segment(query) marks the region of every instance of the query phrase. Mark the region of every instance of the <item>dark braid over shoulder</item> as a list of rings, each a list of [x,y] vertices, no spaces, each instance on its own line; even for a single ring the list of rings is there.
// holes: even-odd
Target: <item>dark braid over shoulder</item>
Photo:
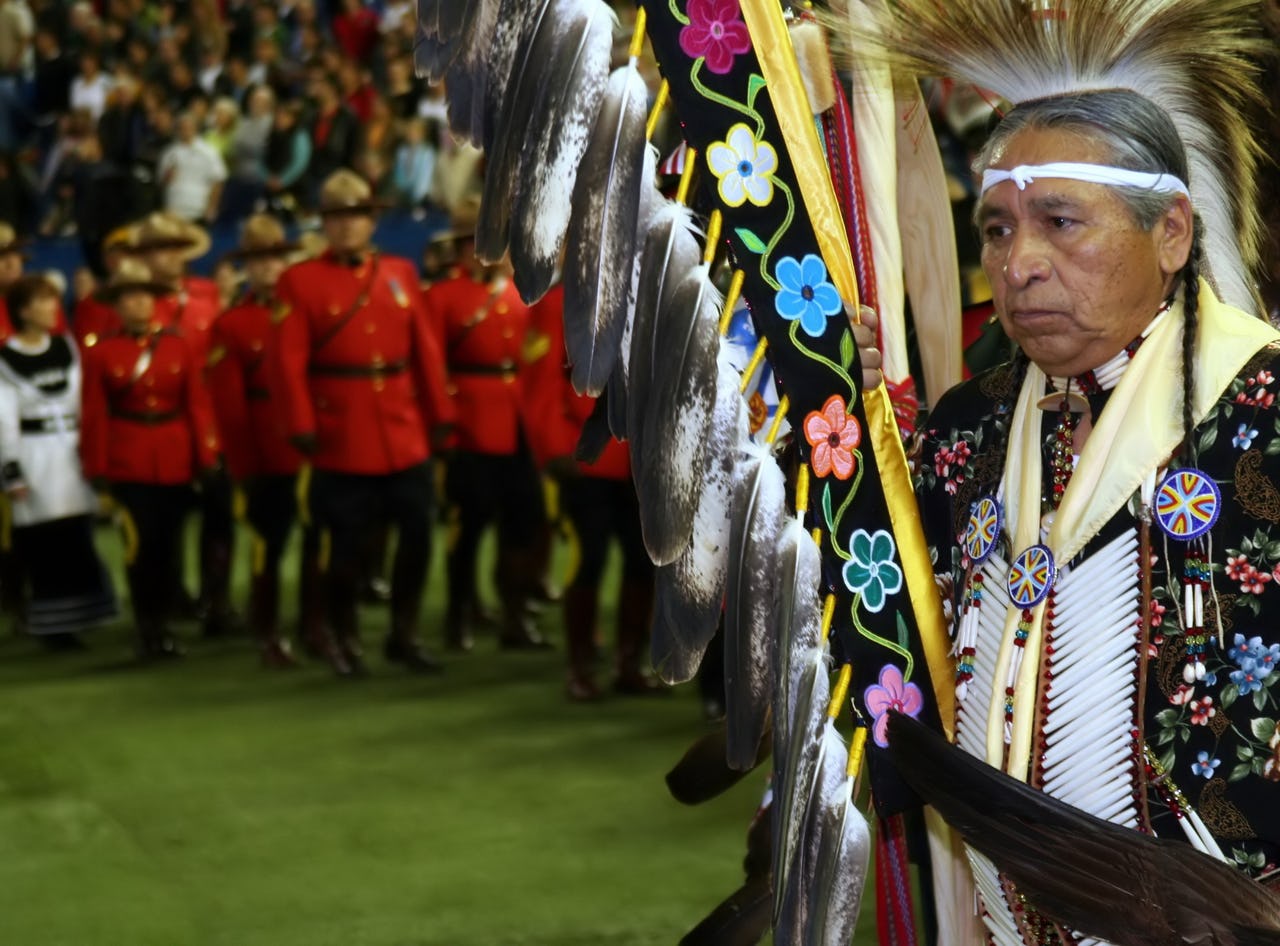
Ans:
[[[1007,393],[996,410],[1002,423],[997,427],[998,435],[992,446],[991,455],[999,460],[993,465],[995,481],[986,485],[986,491],[994,496],[1000,485],[1000,479],[1007,461],[1006,457],[1010,432],[1012,427],[1014,411],[1030,365],[1030,360],[1020,347],[1015,347],[1010,364],[1011,381]]]
[[[1194,366],[1195,362],[1195,340],[1197,332],[1199,280],[1203,239],[1203,225],[1198,215],[1194,217],[1193,241],[1189,259],[1183,270],[1184,319],[1182,345],[1182,367],[1183,389],[1182,405],[1184,436],[1183,454],[1185,459],[1194,465],[1195,445],[1193,439],[1195,421],[1193,415],[1195,384]]]

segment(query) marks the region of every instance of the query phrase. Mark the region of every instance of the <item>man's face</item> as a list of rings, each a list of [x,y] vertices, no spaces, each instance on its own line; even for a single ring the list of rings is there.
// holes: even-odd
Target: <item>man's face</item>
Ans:
[[[23,275],[23,258],[20,252],[14,251],[0,253],[0,286],[9,286]]]
[[[116,302],[116,309],[125,328],[134,332],[140,332],[146,330],[150,324],[154,309],[154,298],[148,291],[135,289],[120,293]]]
[[[1190,206],[1182,199],[1147,232],[1140,228],[1125,204],[1109,186],[1062,179],[1040,179],[1020,191],[1011,180],[996,185],[983,196],[978,206],[983,268],[992,288],[995,307],[1004,330],[1038,366],[1053,376],[1071,376],[1099,366],[1117,354],[1145,328],[1173,287],[1173,278],[1189,257],[1191,238]],[[1030,129],[1015,135],[996,155],[990,167],[1001,169],[1054,162],[1111,163],[1103,145],[1075,131]]]
[[[285,267],[285,262],[283,257],[272,256],[251,258],[245,262],[245,274],[252,287],[257,290],[270,290],[274,287]]]
[[[339,254],[352,254],[364,252],[370,244],[375,228],[375,218],[369,213],[330,213],[323,216],[323,228],[326,239],[333,251]]]
[[[146,264],[157,281],[164,283],[177,283],[182,277],[185,267],[185,262],[182,251],[178,249],[157,249],[146,254]]]

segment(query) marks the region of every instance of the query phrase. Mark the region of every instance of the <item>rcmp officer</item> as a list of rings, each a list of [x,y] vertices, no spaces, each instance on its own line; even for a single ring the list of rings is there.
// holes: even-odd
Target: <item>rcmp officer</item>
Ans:
[[[573,455],[584,425],[595,407],[595,399],[575,393],[564,358],[563,289],[559,284],[530,309],[530,357],[524,373],[527,386],[526,408],[531,445],[537,462],[560,482],[561,508],[567,518],[577,550],[574,568],[563,596],[568,662],[566,696],[576,702],[596,700],[601,694],[594,679],[595,646],[601,582],[610,541],[616,537],[622,554],[622,578],[616,611],[617,631],[616,666],[613,687],[616,692],[635,695],[668,692],[644,672],[653,602],[653,567],[643,543],[637,495],[633,486],[628,445],[611,438],[594,464],[580,463]]]
[[[331,174],[321,188],[319,208],[330,248],[315,259],[296,264],[284,273],[277,286],[276,332],[270,350],[272,395],[282,412],[291,441],[311,459],[310,514],[327,539],[326,610],[335,639],[325,637],[325,654],[337,673],[344,675],[363,670],[356,606],[366,542],[379,523],[392,523],[399,533],[390,589],[392,629],[384,644],[385,658],[418,672],[440,669],[419,641],[417,625],[430,555],[432,490],[428,458],[447,438],[455,415],[445,389],[443,356],[426,318],[413,264],[405,260],[381,255],[372,244],[377,208],[367,182],[345,168]]]
[[[110,234],[104,244],[104,252],[118,253],[120,258],[136,258],[147,266],[154,280],[169,287],[169,293],[156,300],[152,316],[158,327],[178,329],[196,347],[198,357],[203,358],[207,351],[209,333],[219,310],[216,284],[212,280],[186,274],[187,263],[206,255],[210,246],[210,238],[203,228],[165,212],[155,212],[116,233]],[[92,347],[96,340],[120,329],[119,317],[111,304],[78,306],[75,319],[75,335],[83,348]]]
[[[280,563],[296,514],[296,480],[304,458],[288,440],[282,419],[271,399],[266,376],[267,345],[271,337],[276,283],[298,245],[287,241],[283,226],[271,215],[257,213],[245,222],[239,248],[228,257],[243,264],[246,282],[241,296],[214,322],[207,375],[229,475],[243,489],[247,503],[246,516],[253,533],[253,546],[249,617],[266,665],[281,667],[297,664],[287,639],[279,627]],[[318,543],[313,529],[305,532],[299,589],[303,637],[315,637],[322,616],[318,605]]]
[[[185,341],[172,329],[156,329],[152,318],[155,300],[170,290],[152,278],[144,263],[125,259],[113,275],[103,295],[114,304],[122,328],[100,339],[84,356],[81,456],[86,477],[107,489],[124,514],[127,573],[143,657],[170,657],[180,652],[166,625],[181,589],[180,552],[183,519],[188,508],[192,480],[209,475],[219,464],[219,447],[212,410],[201,376],[203,367]]]
[[[452,649],[468,650],[473,644],[468,620],[479,615],[475,575],[477,551],[482,532],[496,514],[498,521],[498,558],[495,577],[503,608],[500,645],[515,649],[548,647],[528,618],[528,602],[545,594],[541,587],[546,565],[546,518],[541,482],[528,451],[521,416],[521,371],[529,314],[510,279],[496,268],[483,265],[474,257],[474,225],[464,221],[455,225],[459,273],[432,286],[426,293],[427,306],[444,342],[449,372],[449,390],[459,416],[455,451],[449,458],[445,491],[459,519],[448,560],[448,608],[445,639]]]

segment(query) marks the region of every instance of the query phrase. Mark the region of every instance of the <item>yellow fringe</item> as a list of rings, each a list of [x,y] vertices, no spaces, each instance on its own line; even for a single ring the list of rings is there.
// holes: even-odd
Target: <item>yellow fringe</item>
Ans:
[[[732,321],[732,317],[740,297],[745,278],[745,271],[736,269],[733,274],[725,296],[721,319],[719,325],[719,333],[722,337],[727,336]]]
[[[670,95],[669,85],[665,77],[661,82],[655,97],[654,103],[646,124],[646,139],[651,141],[655,132],[662,113],[669,101]]]

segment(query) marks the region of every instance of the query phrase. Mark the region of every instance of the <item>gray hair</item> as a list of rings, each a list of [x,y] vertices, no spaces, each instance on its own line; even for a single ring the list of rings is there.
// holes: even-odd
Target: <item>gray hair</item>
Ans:
[[[1188,161],[1184,146],[1172,121],[1165,111],[1147,98],[1126,88],[1087,92],[1029,101],[1012,109],[996,127],[973,163],[973,171],[978,175],[990,165],[995,154],[1020,132],[1029,129],[1064,129],[1078,132],[1103,145],[1108,152],[1106,161],[1115,166],[1137,171],[1173,174],[1189,186]],[[1128,208],[1141,228],[1149,231],[1175,201],[1177,195],[1155,192],[1141,187],[1115,186],[1114,190]]]

